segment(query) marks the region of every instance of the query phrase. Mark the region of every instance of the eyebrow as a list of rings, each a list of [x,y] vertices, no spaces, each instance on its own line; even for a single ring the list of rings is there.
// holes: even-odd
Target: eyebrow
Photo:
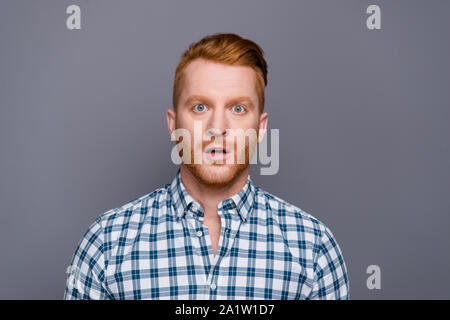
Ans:
[[[225,105],[230,105],[240,103],[244,103],[248,105],[252,108],[256,108],[252,101],[248,96],[239,96],[233,98],[226,101]],[[191,104],[195,101],[203,101],[210,105],[213,104],[211,100],[207,97],[202,95],[193,95],[188,98],[184,104],[187,105]]]

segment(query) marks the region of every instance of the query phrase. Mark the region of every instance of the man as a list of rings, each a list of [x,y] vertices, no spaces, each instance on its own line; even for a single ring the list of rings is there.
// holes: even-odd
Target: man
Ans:
[[[255,149],[255,140],[247,136],[244,144],[237,144],[236,139],[243,136],[232,132],[255,132],[259,143],[267,127],[268,114],[264,112],[264,93],[267,82],[267,65],[261,48],[255,43],[234,34],[215,34],[191,45],[183,55],[175,73],[173,93],[173,109],[167,111],[166,116],[170,134],[187,148],[177,148],[182,162],[173,181],[162,188],[100,215],[81,239],[68,270],[65,299],[349,299],[349,290],[346,268],[339,246],[328,228],[313,216],[254,185],[249,176],[249,161]],[[196,126],[201,128],[201,139],[194,139]],[[180,140],[179,130],[187,134]]]

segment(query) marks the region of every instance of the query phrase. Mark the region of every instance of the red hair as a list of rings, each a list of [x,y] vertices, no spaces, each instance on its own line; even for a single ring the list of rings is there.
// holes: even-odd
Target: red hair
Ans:
[[[200,58],[215,62],[231,65],[239,65],[251,67],[256,73],[256,82],[259,99],[259,109],[263,112],[265,99],[264,95],[267,84],[267,64],[263,56],[264,52],[260,46],[251,40],[245,39],[233,33],[218,33],[213,35],[207,36],[195,43],[192,43],[186,51],[182,54],[181,59],[176,69],[173,88],[173,105],[176,111],[181,90],[184,71],[189,63],[196,59]]]

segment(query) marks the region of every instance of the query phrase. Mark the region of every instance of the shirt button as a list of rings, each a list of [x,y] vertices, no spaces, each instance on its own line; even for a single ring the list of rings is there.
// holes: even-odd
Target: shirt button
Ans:
[[[202,237],[203,233],[203,232],[199,230],[199,231],[196,232],[196,234],[198,237]]]
[[[194,212],[196,212],[198,209],[198,207],[194,202],[191,207]]]
[[[214,283],[213,282],[210,286],[211,289],[214,290],[216,289],[216,284]]]

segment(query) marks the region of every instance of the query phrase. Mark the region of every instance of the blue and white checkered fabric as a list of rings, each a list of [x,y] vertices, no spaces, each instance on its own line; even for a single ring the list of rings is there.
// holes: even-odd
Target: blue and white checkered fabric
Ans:
[[[96,219],[79,242],[71,263],[67,270],[68,274],[64,299],[190,299],[195,300],[240,299],[349,299],[349,287],[346,267],[339,247],[331,232],[323,223],[304,211],[266,192],[253,184],[249,176],[245,186],[239,193],[218,203],[218,212],[222,224],[219,244],[215,257],[208,229],[203,223],[202,207],[187,193],[178,172],[172,183],[117,208],[105,212]]]

